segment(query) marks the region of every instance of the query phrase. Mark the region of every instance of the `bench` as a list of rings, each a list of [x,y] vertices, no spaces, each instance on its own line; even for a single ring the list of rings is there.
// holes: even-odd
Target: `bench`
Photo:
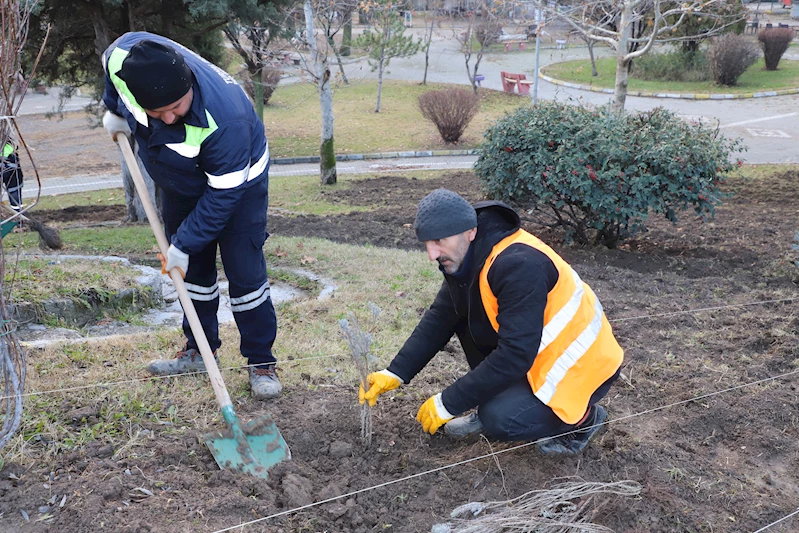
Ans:
[[[556,43],[557,49],[564,49],[567,41],[559,39],[555,41]]]
[[[534,80],[527,80],[525,74],[520,74],[510,73],[502,71],[501,74],[501,79],[504,92],[513,93],[517,92],[521,95],[525,95],[529,94],[529,86],[534,83]]]
[[[506,41],[502,44],[504,44],[504,52],[508,52],[514,49],[514,45],[518,50],[526,50],[527,41],[517,40],[519,41]]]
[[[485,80],[485,77],[486,76],[477,74],[476,76],[475,74],[474,80],[478,86],[481,86],[481,82]]]

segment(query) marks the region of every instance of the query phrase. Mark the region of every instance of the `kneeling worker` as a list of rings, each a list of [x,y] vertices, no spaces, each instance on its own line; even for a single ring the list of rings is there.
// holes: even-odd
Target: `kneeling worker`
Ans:
[[[606,410],[597,404],[617,378],[624,357],[595,294],[566,262],[541,240],[521,229],[518,214],[502,202],[480,202],[473,207],[460,195],[445,189],[437,189],[419,203],[415,224],[416,237],[425,244],[430,260],[437,260],[445,279],[433,303],[387,369],[368,375],[369,391],[360,390],[360,402],[374,405],[378,396],[409,382],[448,342],[454,333],[458,336],[471,370],[421,406],[416,417],[426,432],[433,434],[444,424],[445,433],[456,438],[480,432],[495,440],[536,440],[553,437],[537,444],[545,454],[569,454],[581,452],[608,416]],[[478,413],[454,418],[476,407]]]

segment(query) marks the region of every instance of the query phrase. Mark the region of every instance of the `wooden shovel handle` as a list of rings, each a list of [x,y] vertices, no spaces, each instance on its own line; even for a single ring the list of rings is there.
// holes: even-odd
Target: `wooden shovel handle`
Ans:
[[[185,314],[188,321],[206,368],[219,405],[224,408],[232,404],[231,400],[192,301],[188,293],[183,279],[176,268],[168,273],[173,281]],[[130,145],[126,136],[122,135],[122,139],[115,138],[121,150],[132,177],[152,230],[155,236],[162,254],[166,257],[169,245],[160,224],[158,216],[150,199],[148,191]]]

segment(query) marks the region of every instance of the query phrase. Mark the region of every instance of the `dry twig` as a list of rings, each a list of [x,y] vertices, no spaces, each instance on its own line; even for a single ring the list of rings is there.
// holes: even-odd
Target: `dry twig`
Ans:
[[[622,481],[607,483],[579,481],[557,484],[549,489],[530,491],[512,500],[489,502],[470,502],[454,509],[450,515],[452,520],[444,524],[438,524],[432,528],[432,533],[489,533],[512,532],[545,533],[600,533],[613,532],[609,527],[587,522],[595,496],[612,494],[629,497],[639,495],[642,486],[633,481]]]

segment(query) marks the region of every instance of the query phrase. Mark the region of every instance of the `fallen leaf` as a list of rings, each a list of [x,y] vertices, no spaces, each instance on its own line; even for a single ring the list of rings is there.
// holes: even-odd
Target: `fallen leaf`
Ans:
[[[302,250],[304,247],[304,246],[303,242],[298,242],[297,246],[298,250]]]
[[[288,254],[278,246],[274,251],[274,254],[278,257],[286,257]]]
[[[304,265],[307,264],[312,264],[318,261],[317,258],[310,256],[305,256],[301,259],[300,263]]]

